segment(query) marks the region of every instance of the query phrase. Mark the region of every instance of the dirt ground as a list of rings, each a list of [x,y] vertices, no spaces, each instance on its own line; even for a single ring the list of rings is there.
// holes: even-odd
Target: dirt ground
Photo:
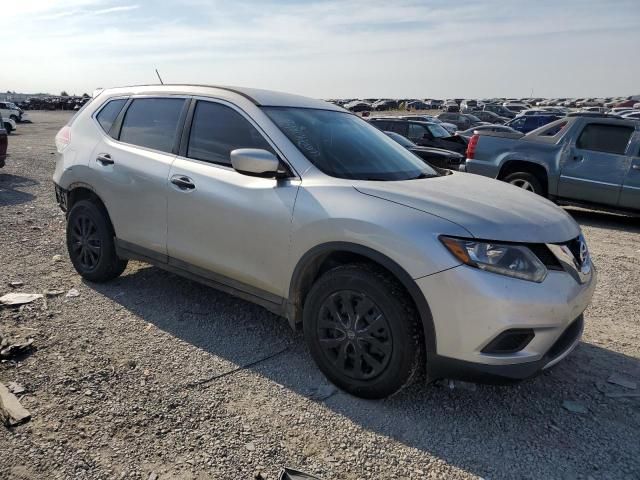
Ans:
[[[584,340],[574,353],[552,370],[532,380],[512,387],[417,385],[385,401],[364,401],[333,390],[312,362],[300,333],[291,331],[285,321],[256,306],[141,263],[131,262],[123,277],[101,286],[82,281],[67,258],[64,238],[65,218],[56,205],[51,177],[54,169],[54,135],[70,116],[61,112],[31,112],[32,124],[22,124],[9,139],[10,158],[0,173],[0,295],[13,291],[33,293],[60,290],[65,293],[36,301],[20,309],[0,308],[0,335],[12,338],[32,337],[38,350],[17,360],[0,363],[0,383],[17,382],[27,390],[18,396],[32,415],[30,423],[9,429],[0,426],[0,479],[9,479],[209,479],[274,479],[285,464],[331,479],[514,478],[543,479],[640,479],[640,220],[578,210],[571,211],[584,230],[600,277],[593,304],[587,309]],[[607,382],[613,373],[635,383],[635,389]],[[233,370],[274,354],[271,358],[237,371]],[[68,290],[77,289],[79,296],[66,297]],[[25,283],[14,289],[8,284],[18,281]]]

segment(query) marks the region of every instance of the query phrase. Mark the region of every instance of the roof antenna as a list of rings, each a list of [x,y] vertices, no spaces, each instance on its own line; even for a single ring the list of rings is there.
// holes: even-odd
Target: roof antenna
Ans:
[[[155,71],[159,80],[162,86],[163,85],[164,85],[163,81],[159,73],[157,68],[156,67]]]

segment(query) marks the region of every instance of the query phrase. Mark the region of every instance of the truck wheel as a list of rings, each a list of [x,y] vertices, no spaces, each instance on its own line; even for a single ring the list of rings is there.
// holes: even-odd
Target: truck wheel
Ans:
[[[542,186],[540,182],[536,176],[530,173],[526,172],[517,172],[511,174],[504,178],[504,181],[510,184],[539,195],[543,195],[544,193]]]
[[[74,204],[69,214],[67,224],[67,247],[70,258],[77,272],[84,278],[93,282],[104,282],[117,277],[124,271],[127,265],[127,260],[118,257],[115,250],[114,236],[106,213],[91,201],[81,200]]]
[[[329,380],[348,393],[365,398],[382,398],[393,394],[410,384],[418,377],[423,363],[423,345],[419,320],[412,302],[398,282],[385,272],[367,265],[347,265],[334,268],[320,277],[312,287],[305,301],[303,313],[303,327],[305,340],[316,363]]]

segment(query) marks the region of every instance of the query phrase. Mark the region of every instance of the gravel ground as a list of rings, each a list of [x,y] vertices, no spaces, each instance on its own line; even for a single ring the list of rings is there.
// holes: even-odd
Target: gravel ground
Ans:
[[[332,390],[312,362],[299,332],[292,332],[285,321],[256,306],[141,263],[131,262],[121,279],[97,286],[81,280],[68,261],[64,241],[64,217],[56,205],[51,179],[54,168],[54,135],[70,116],[60,112],[31,112],[33,124],[21,125],[9,141],[10,157],[0,176],[0,293],[78,289],[79,297],[55,296],[18,309],[0,309],[0,335],[21,338],[33,336],[38,350],[20,360],[0,363],[0,382],[17,382],[27,388],[20,401],[33,414],[30,423],[11,429],[0,428],[0,479],[97,479],[118,478],[203,479],[275,479],[282,465],[294,466],[328,479],[478,478],[613,479],[640,479],[640,386],[632,390],[606,382],[614,372],[640,385],[640,220],[584,211],[571,211],[584,229],[600,274],[593,305],[587,311],[584,341],[568,359],[542,376],[513,387],[417,385],[385,401],[365,401]],[[566,400],[585,410],[578,414],[562,406]],[[273,357],[234,372],[237,368],[276,353]],[[25,282],[15,290],[8,286],[11,281]],[[607,396],[613,393],[633,393],[637,396]]]

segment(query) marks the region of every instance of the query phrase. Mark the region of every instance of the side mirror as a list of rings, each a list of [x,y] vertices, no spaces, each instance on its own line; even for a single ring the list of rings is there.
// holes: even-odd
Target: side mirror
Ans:
[[[234,150],[230,152],[230,160],[234,169],[240,173],[249,175],[262,176],[276,176],[280,163],[277,157],[272,153],[266,150],[260,149],[243,148]]]

